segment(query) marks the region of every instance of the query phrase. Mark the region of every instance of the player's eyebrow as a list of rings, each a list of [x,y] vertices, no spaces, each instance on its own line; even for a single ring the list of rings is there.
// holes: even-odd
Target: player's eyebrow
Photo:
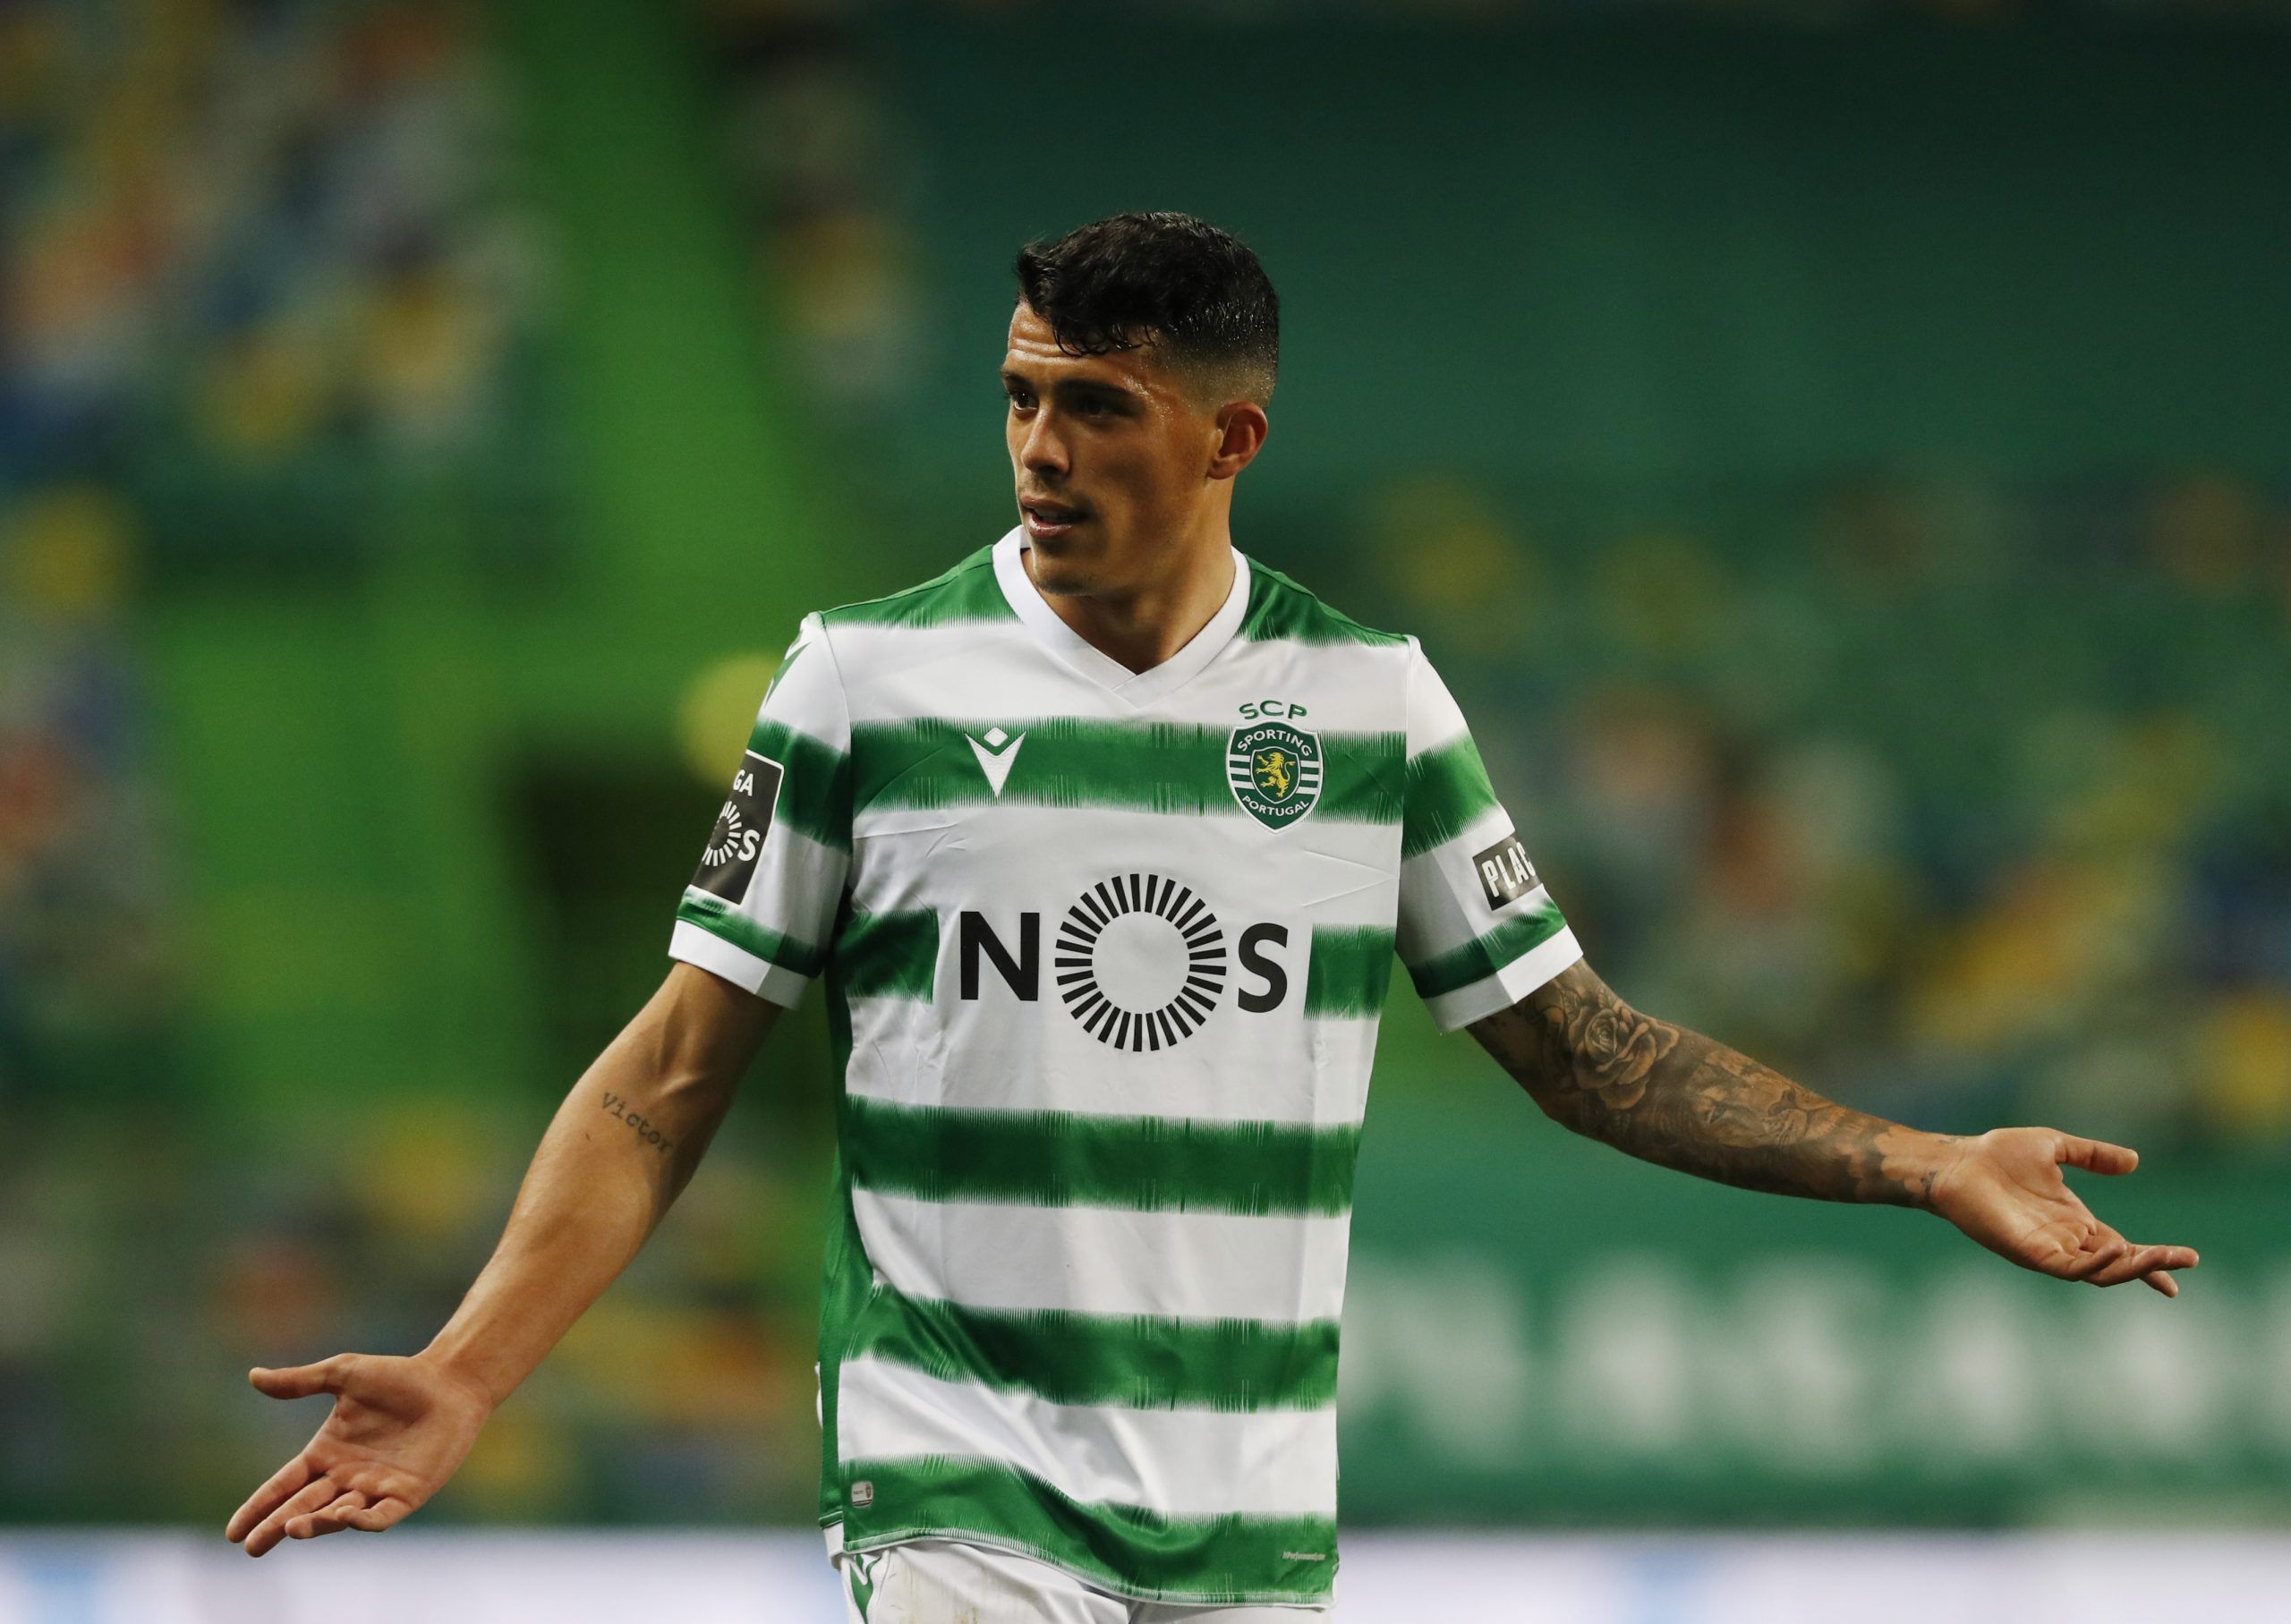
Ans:
[[[1053,379],[1049,391],[1062,402],[1094,399],[1132,405],[1143,399],[1139,392],[1124,384],[1106,379],[1069,377]],[[1040,390],[1033,378],[1019,370],[1006,366],[1001,370],[1001,378],[1006,390],[1016,384]]]

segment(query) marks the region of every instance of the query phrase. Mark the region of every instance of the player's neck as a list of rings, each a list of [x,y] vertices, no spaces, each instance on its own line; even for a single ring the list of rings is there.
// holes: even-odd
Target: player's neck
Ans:
[[[1167,575],[1137,591],[1119,595],[1098,593],[1042,593],[1054,612],[1079,636],[1132,672],[1144,672],[1176,655],[1215,616],[1231,591],[1237,566],[1226,528],[1219,525],[1214,540],[1191,548],[1181,563]],[[1032,548],[1024,547],[1019,557],[1031,580],[1035,579]]]

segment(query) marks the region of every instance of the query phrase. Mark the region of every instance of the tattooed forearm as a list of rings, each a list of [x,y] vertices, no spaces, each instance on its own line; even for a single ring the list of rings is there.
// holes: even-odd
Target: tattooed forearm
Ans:
[[[1580,962],[1521,1003],[1474,1024],[1469,1030],[1552,1117],[1570,1128],[1651,1162],[1747,1188],[1836,1201],[1925,1205],[1947,1139],[1838,1105],[1706,1036],[1640,1014],[1618,998]]]
[[[641,1143],[656,1147],[664,1156],[673,1150],[675,1143],[641,1114],[630,1109],[625,1096],[607,1090],[602,1096],[602,1110],[628,1126]]]

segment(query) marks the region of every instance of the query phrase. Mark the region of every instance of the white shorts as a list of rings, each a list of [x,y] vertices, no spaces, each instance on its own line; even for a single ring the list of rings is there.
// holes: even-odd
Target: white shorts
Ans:
[[[850,1624],[1318,1624],[1333,1616],[1322,1608],[1252,1605],[1229,1607],[1134,1602],[1097,1590],[1053,1564],[952,1539],[925,1537],[865,1552],[836,1554]]]

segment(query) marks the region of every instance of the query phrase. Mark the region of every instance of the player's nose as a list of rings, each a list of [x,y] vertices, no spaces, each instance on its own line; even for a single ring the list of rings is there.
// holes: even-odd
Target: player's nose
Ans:
[[[1052,425],[1052,414],[1045,410],[1035,413],[1020,447],[1020,463],[1030,472],[1065,472],[1069,466],[1069,457],[1062,440]]]

